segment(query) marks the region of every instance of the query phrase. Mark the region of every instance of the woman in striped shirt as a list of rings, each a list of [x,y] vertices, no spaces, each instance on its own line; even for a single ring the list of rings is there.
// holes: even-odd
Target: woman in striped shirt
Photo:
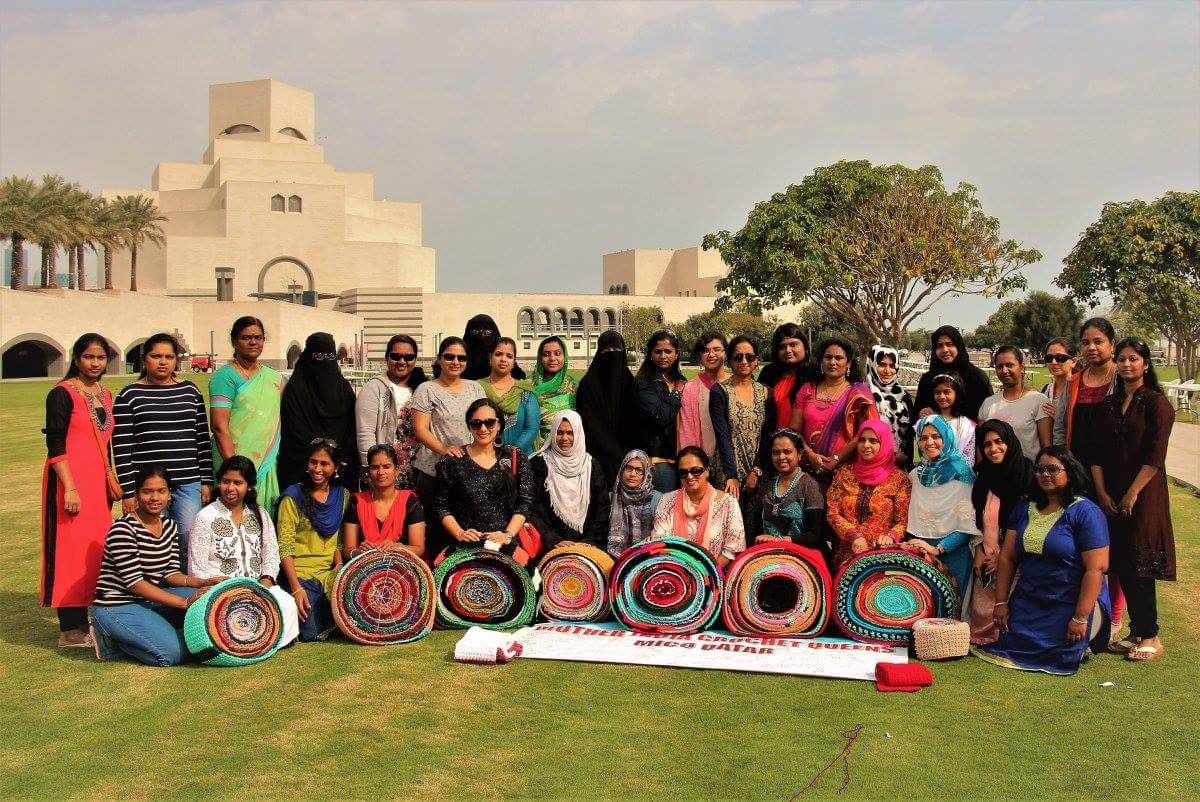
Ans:
[[[121,389],[114,402],[115,433],[113,439],[115,466],[124,495],[122,503],[124,514],[133,514],[136,507],[134,480],[140,469],[153,464],[166,468],[171,476],[170,499],[166,515],[176,523],[185,568],[188,542],[194,520],[201,507],[211,500],[213,471],[209,430],[203,396],[193,382],[176,378],[179,344],[171,334],[159,333],[149,338],[143,346],[143,366],[139,380]]]
[[[92,635],[97,658],[103,660],[115,658],[123,653],[146,665],[170,666],[182,663],[187,653],[180,631],[184,610],[221,578],[200,579],[181,572],[176,523],[163,515],[170,498],[170,475],[163,467],[150,465],[139,470],[133,482],[135,509],[113,523],[107,534],[93,609]]]

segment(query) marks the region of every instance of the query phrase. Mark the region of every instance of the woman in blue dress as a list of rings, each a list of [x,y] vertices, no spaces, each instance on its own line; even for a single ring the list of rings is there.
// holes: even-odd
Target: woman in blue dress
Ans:
[[[1089,486],[1084,468],[1064,446],[1051,446],[1040,452],[1035,469],[1038,484],[1048,499],[1044,506],[1020,504],[1012,512],[997,569],[994,620],[1001,632],[997,642],[973,648],[976,656],[1005,667],[1063,675],[1075,674],[1091,645],[1094,651],[1108,645],[1111,611],[1104,574],[1108,567],[1109,539],[1106,517],[1097,505],[1082,495]],[[1019,569],[1019,578],[1009,594],[1013,576]]]

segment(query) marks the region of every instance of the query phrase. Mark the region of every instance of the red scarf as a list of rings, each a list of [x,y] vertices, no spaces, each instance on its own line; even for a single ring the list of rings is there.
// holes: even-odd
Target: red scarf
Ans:
[[[376,544],[383,542],[403,543],[406,541],[405,522],[408,500],[414,491],[408,490],[399,490],[385,519],[381,531],[373,504],[374,499],[370,489],[353,494],[360,528],[365,542]]]

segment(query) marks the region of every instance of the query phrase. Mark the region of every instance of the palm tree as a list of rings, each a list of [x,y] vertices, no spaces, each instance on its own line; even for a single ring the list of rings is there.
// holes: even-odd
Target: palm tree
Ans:
[[[36,239],[41,225],[37,185],[30,179],[25,177],[9,176],[0,181],[0,238],[8,240],[12,243],[11,272],[10,286],[15,290],[24,286],[24,242],[29,239]]]
[[[118,196],[114,204],[118,207],[118,213],[124,224],[123,244],[130,249],[130,291],[137,292],[137,259],[138,247],[147,242],[162,246],[166,241],[161,224],[169,219],[161,215],[154,200],[142,195]]]
[[[104,290],[113,290],[113,263],[114,251],[122,247],[122,243],[125,227],[120,215],[120,209],[115,203],[100,198],[95,210],[95,241],[103,250],[104,276]]]
[[[43,177],[41,185],[38,190],[42,222],[37,240],[42,252],[42,280],[41,284],[43,288],[57,288],[57,261],[58,249],[64,246],[71,236],[71,224],[68,209],[71,194],[75,185],[58,175],[48,174]]]
[[[95,198],[87,191],[79,188],[77,184],[71,184],[64,198],[64,211],[67,222],[64,241],[69,256],[69,288],[85,290],[84,271],[84,245],[92,239],[93,231]]]

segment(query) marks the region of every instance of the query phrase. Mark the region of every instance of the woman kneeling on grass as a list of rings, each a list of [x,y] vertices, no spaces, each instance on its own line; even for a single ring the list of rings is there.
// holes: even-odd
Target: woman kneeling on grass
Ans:
[[[397,453],[390,444],[378,444],[367,450],[366,461],[369,489],[355,493],[347,509],[342,524],[343,556],[347,561],[360,553],[372,549],[389,550],[397,544],[406,546],[419,557],[425,557],[425,522],[424,509],[414,490],[397,490],[395,482],[398,468]]]
[[[307,642],[325,638],[335,627],[328,595],[342,562],[340,530],[350,495],[341,484],[335,482],[342,459],[341,449],[331,440],[319,438],[308,447],[306,475],[302,481],[287,488],[281,497],[278,512],[278,531],[282,570],[280,581],[286,582],[297,606],[300,623],[300,641]]]
[[[232,577],[243,577],[257,580],[266,587],[279,604],[283,618],[283,635],[281,646],[290,645],[298,636],[298,612],[296,602],[290,594],[275,583],[280,570],[279,546],[274,526],[268,513],[258,503],[256,490],[257,470],[250,458],[236,455],[225,460],[216,472],[218,498],[198,512],[194,522],[189,547],[189,570],[195,576],[219,581]]]
[[[113,659],[123,653],[146,665],[167,667],[180,664],[188,654],[182,635],[183,614],[191,603],[201,597],[208,587],[217,583],[219,578],[203,579],[181,573],[176,522],[161,516],[170,499],[168,472],[160,466],[146,466],[139,470],[134,481],[136,505],[134,512],[123,516],[113,523],[107,534],[93,609],[92,633],[96,656],[101,660]]]
[[[1063,675],[1075,674],[1090,645],[1095,650],[1107,647],[1110,625],[1110,605],[1104,574],[1108,567],[1109,541],[1107,522],[1099,506],[1081,495],[1090,487],[1083,467],[1064,446],[1052,446],[1040,452],[1035,469],[1037,482],[1046,499],[1044,505],[1018,504],[1010,518],[996,573],[994,619],[1001,635],[994,643],[973,648],[976,656],[1005,667]],[[1011,584],[1019,570],[1015,588]]]

